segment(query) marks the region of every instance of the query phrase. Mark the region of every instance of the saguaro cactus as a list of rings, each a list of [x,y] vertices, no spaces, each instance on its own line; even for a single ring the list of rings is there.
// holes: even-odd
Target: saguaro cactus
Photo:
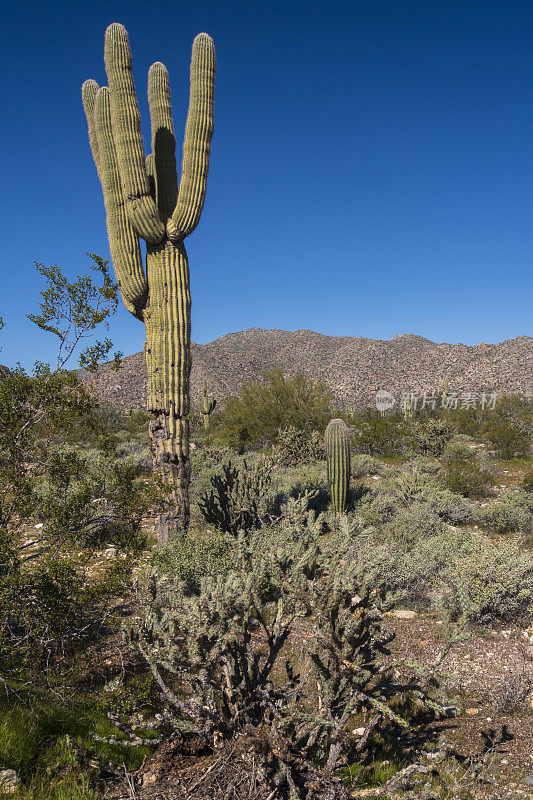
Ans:
[[[133,80],[128,35],[123,25],[112,23],[106,31],[104,57],[109,86],[100,88],[94,80],[87,80],[82,86],[82,99],[88,123],[90,145],[103,189],[110,249],[125,308],[145,324],[147,340],[145,346],[148,374],[147,407],[152,416],[149,429],[154,468],[161,473],[168,490],[166,500],[156,521],[158,541],[168,540],[180,524],[187,528],[189,520],[188,486],[190,478],[189,443],[190,311],[191,307],[188,260],[183,241],[197,226],[204,203],[213,123],[215,57],[213,41],[206,33],[198,34],[193,43],[190,76],[190,100],[184,140],[181,179],[178,186],[168,72],[163,63],[152,64],[148,74],[148,97],[151,120],[151,152],[145,159],[140,116]],[[139,237],[147,242],[146,271],[143,265]]]
[[[350,476],[350,440],[348,427],[341,419],[334,419],[329,422],[325,432],[325,444],[326,454],[327,476],[331,492],[333,506],[335,514],[344,512],[348,495]]]
[[[204,379],[203,384],[203,397],[202,404],[200,408],[201,412],[203,416],[204,426],[205,431],[208,432],[209,430],[210,416],[214,410],[216,406],[216,400],[213,395],[208,396],[207,385],[206,379]]]

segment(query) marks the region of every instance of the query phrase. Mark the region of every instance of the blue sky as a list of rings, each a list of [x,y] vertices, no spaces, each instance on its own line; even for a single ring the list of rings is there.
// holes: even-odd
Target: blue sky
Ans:
[[[354,0],[347,2],[284,0],[200,0],[151,4],[137,0],[83,3],[49,0],[4,9],[1,35],[4,175],[4,274],[0,313],[6,325],[0,335],[1,363],[53,361],[57,344],[24,317],[37,310],[42,283],[33,263],[58,264],[71,276],[88,270],[87,250],[109,257],[101,190],[89,148],[80,95],[81,84],[89,76],[104,84],[103,46],[105,27],[116,20],[128,28],[145,135],[149,130],[145,83],[150,63],[163,60],[170,73],[179,162],[187,106],[190,48],[194,34],[205,30],[214,37],[217,55],[214,133],[206,202],[201,222],[187,242],[191,270],[192,338],[201,344],[244,328],[312,329],[325,334],[387,339],[408,332],[451,343],[496,342],[531,332],[533,233],[533,3],[526,1]],[[121,308],[113,319],[110,335],[116,347],[128,355],[142,348],[145,328]]]

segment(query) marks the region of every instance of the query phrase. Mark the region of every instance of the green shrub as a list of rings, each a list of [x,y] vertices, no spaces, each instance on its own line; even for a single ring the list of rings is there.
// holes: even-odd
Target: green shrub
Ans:
[[[252,446],[268,446],[275,442],[280,427],[284,428],[292,426],[309,434],[314,430],[322,433],[334,413],[334,395],[323,382],[314,383],[306,376],[298,374],[286,379],[281,369],[274,369],[264,374],[264,382],[244,384],[239,397],[229,397],[226,401],[219,418],[214,434],[217,440],[242,452],[244,448]]]
[[[192,531],[186,532],[181,532],[169,542],[157,548],[151,557],[150,564],[158,573],[169,577],[184,584],[189,592],[198,593],[200,586],[201,578],[208,576],[215,577],[227,575],[232,563],[231,546],[227,538],[219,533],[200,532]]]
[[[531,440],[531,432],[530,428],[515,420],[503,418],[496,418],[489,421],[485,426],[483,430],[483,435],[493,446],[501,459],[508,459],[527,456],[530,452]]]
[[[463,439],[455,438],[454,440],[449,442],[444,449],[442,455],[442,461],[445,465],[450,464],[469,463],[475,458],[475,454],[469,446]]]
[[[407,507],[401,507],[392,519],[383,526],[381,533],[385,535],[387,541],[397,541],[403,545],[413,544],[423,538],[428,538],[442,532],[446,526],[442,519],[428,503],[415,502]]]
[[[383,471],[383,464],[376,458],[367,454],[354,454],[351,459],[351,474],[355,479],[359,479],[369,475],[380,475]]]
[[[381,416],[375,409],[350,416],[351,442],[353,451],[382,457],[403,454],[410,444],[411,436],[408,425],[401,419],[395,416]]]
[[[523,490],[529,492],[533,492],[533,469],[530,468],[525,474],[522,480],[520,485]]]
[[[415,472],[432,476],[436,475],[439,471],[441,467],[439,463],[429,458],[422,456],[413,456],[405,465],[406,471],[414,473]]]
[[[517,538],[499,545],[494,545],[478,532],[449,531],[432,542],[421,545],[417,553],[420,559],[428,558],[441,565],[436,578],[434,592],[440,603],[454,616],[461,616],[469,621],[486,624],[497,620],[518,622],[526,619],[533,608],[533,558],[530,553],[523,551],[521,539]]]
[[[478,517],[481,523],[500,533],[504,533],[512,531],[519,531],[525,533],[533,532],[533,496],[523,490],[522,492],[509,492],[501,495],[489,505],[479,510]]]
[[[418,540],[408,534],[415,530],[412,524],[405,525],[400,515],[398,528],[395,520],[378,530],[370,528],[353,537],[351,559],[357,566],[357,574],[361,586],[375,595],[385,607],[406,601],[415,601],[426,606],[433,603],[454,619],[460,617],[469,622],[487,624],[498,620],[519,622],[526,619],[533,609],[533,556],[523,548],[519,539],[496,546],[476,531],[444,528],[434,535],[428,535],[423,526],[430,520],[425,509]]]
[[[417,451],[424,455],[440,456],[453,435],[453,430],[449,422],[444,419],[430,417],[425,422],[415,422],[413,426],[412,431],[414,438],[414,445]]]
[[[444,486],[453,492],[469,498],[475,498],[486,497],[490,492],[490,488],[495,482],[491,473],[474,461],[470,462],[448,464],[443,473],[439,476]]]
[[[402,508],[407,508],[413,504],[421,504],[428,507],[443,520],[452,524],[463,524],[473,519],[474,507],[468,500],[442,487],[432,476],[414,469],[404,473],[399,470],[390,470],[383,477],[381,482],[370,493],[363,497],[357,508],[357,512],[369,524],[381,524],[392,520]]]

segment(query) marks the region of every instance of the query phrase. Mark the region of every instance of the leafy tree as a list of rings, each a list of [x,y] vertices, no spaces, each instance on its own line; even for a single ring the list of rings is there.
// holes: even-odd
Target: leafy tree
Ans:
[[[309,434],[314,430],[323,431],[335,412],[335,401],[331,390],[322,382],[315,383],[300,373],[286,379],[281,369],[277,368],[264,373],[264,382],[256,382],[243,385],[240,396],[227,398],[216,432],[217,438],[224,443],[241,450],[246,447],[272,444],[278,440],[278,429],[292,426]]]
[[[104,601],[127,575],[144,541],[139,528],[142,515],[153,500],[154,487],[136,482],[136,468],[117,459],[113,441],[98,410],[98,400],[73,372],[63,368],[78,344],[115,312],[117,287],[109,280],[105,261],[93,255],[98,273],[103,277],[102,286],[95,286],[91,276],[81,276],[70,284],[58,267],[39,269],[48,280],[39,316],[29,316],[41,329],[54,333],[60,341],[56,370],[38,361],[31,376],[20,365],[0,375],[0,679],[10,691],[22,684],[40,686],[50,683],[71,661],[70,656],[94,636],[109,612]],[[111,544],[121,555],[98,580],[88,580],[87,569],[96,548]],[[91,439],[92,449],[86,449],[78,436]]]
[[[74,282],[69,282],[59,266],[46,266],[41,263],[35,262],[37,269],[48,282],[47,288],[41,292],[43,300],[40,304],[41,315],[28,314],[28,318],[43,330],[55,334],[60,340],[58,351],[56,369],[62,369],[82,340],[92,336],[97,326],[103,323],[108,330],[110,317],[115,313],[118,305],[118,286],[111,278],[108,267],[108,261],[93,253],[86,253],[94,262],[91,267],[101,280],[101,286],[95,283],[91,275],[78,276]],[[91,371],[95,371],[99,362],[107,356],[112,347],[112,342],[107,338],[87,348],[80,354],[80,365]],[[114,356],[116,365],[120,364],[121,354],[116,352]]]

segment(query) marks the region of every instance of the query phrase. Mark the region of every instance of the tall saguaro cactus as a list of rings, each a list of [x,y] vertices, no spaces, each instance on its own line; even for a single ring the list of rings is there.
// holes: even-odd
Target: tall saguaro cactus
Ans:
[[[213,394],[208,397],[207,384],[206,378],[203,382],[203,397],[200,409],[203,416],[204,426],[205,431],[208,432],[210,425],[210,416],[213,412],[216,406],[216,400]]]
[[[329,422],[325,432],[325,440],[327,475],[331,493],[333,506],[335,514],[344,512],[346,505],[349,487],[351,466],[350,459],[350,440],[348,428],[342,419],[334,419]]]
[[[157,540],[166,541],[180,524],[187,528],[189,520],[188,488],[190,477],[189,444],[190,311],[191,307],[188,260],[183,240],[197,227],[204,203],[213,123],[215,56],[212,39],[205,33],[198,34],[193,43],[190,76],[190,101],[185,131],[181,177],[178,185],[168,71],[162,63],[152,64],[148,74],[148,97],[151,120],[151,153],[145,158],[141,129],[141,121],[132,75],[132,61],[127,32],[122,25],[113,22],[106,31],[104,58],[109,87],[101,87],[93,80],[86,80],[82,88],[82,99],[88,123],[90,145],[103,189],[110,249],[125,308],[145,324],[147,340],[145,346],[148,376],[147,407],[152,416],[149,429],[154,468],[161,473],[167,488],[167,498],[156,521]],[[143,265],[139,239],[147,242],[146,270]]]

